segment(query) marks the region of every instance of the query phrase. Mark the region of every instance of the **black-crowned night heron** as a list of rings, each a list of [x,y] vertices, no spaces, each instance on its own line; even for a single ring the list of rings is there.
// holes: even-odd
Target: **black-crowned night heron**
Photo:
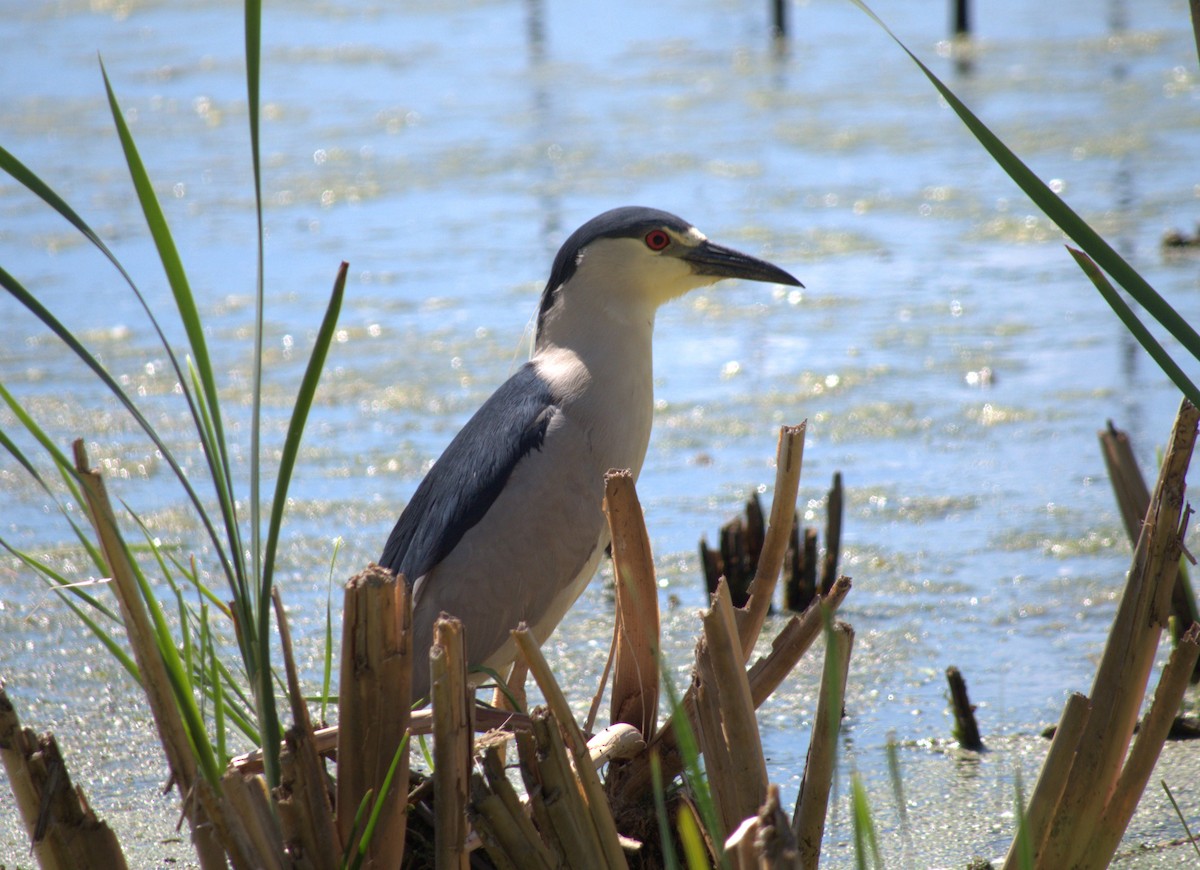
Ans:
[[[671,213],[643,207],[624,207],[605,212],[577,229],[560,248],[541,298],[532,357],[489,398],[459,432],[418,487],[387,541],[380,564],[404,575],[414,587],[414,699],[428,695],[429,673],[426,663],[435,619],[442,610],[463,620],[468,663],[504,672],[516,654],[510,631],[524,621],[542,644],[589,582],[610,539],[602,504],[606,471],[629,468],[636,479],[647,451],[653,415],[652,332],[659,305],[726,277],[799,286],[794,276],[767,262],[712,243],[698,229]]]

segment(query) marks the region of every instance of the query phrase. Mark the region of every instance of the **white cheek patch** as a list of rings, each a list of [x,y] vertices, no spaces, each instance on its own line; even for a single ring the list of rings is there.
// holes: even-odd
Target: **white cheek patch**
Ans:
[[[686,243],[692,246],[698,245],[707,240],[707,236],[694,227],[690,227],[686,232],[682,234],[681,239]]]

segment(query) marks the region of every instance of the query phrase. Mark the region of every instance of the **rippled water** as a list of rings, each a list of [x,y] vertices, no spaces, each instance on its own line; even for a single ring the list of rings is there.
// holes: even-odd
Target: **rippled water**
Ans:
[[[670,649],[684,666],[704,600],[695,549],[757,489],[769,497],[777,425],[809,420],[801,509],[819,523],[831,473],[845,475],[844,571],[856,581],[843,615],[857,630],[847,711],[847,766],[865,773],[884,830],[896,827],[883,750],[889,732],[901,742],[916,843],[884,842],[892,862],[950,864],[1005,848],[1015,769],[1031,782],[1043,747],[1029,736],[1057,717],[1067,690],[1087,690],[1129,556],[1094,435],[1109,418],[1130,431],[1146,470],[1168,432],[1179,396],[1126,334],[1063,250],[1061,237],[987,158],[904,55],[851,4],[820,0],[792,5],[788,51],[771,50],[763,4],[618,2],[579,10],[530,2],[465,4],[268,4],[264,23],[263,140],[268,282],[266,450],[273,456],[339,260],[352,264],[346,307],[292,493],[282,583],[307,655],[319,647],[332,538],[345,537],[339,577],[375,557],[403,502],[456,428],[526,354],[522,341],[554,251],[570,229],[605,207],[632,202],[672,209],[718,240],[771,258],[806,282],[802,293],[731,283],[698,292],[660,312],[656,348],[658,419],[640,490],[659,564]],[[110,243],[158,307],[169,301],[112,133],[95,54],[100,52],[171,222],[204,313],[245,470],[254,235],[238,6],[228,3],[97,2],[3,3],[6,56],[0,68],[0,143],[53,184]],[[949,57],[944,9],[898,0],[877,9],[939,74],[1192,320],[1200,306],[1200,259],[1160,251],[1165,229],[1191,229],[1199,213],[1197,62],[1184,3],[1010,3],[977,10],[978,41],[966,63]],[[103,652],[11,561],[0,566],[0,666],[28,724],[55,728],[99,811],[122,825],[149,814],[169,837],[173,811],[148,793],[161,773],[130,773],[129,754],[156,756],[139,704]],[[86,337],[182,453],[191,439],[166,361],[133,298],[99,256],[23,188],[0,179],[0,263]],[[192,540],[195,530],[164,465],[83,368],[11,301],[0,301],[0,375],[63,445],[82,434],[118,490],[167,539]],[[771,775],[794,797],[816,694],[814,658],[763,712]],[[594,684],[608,642],[609,598],[597,581],[550,644],[565,683]],[[19,545],[54,554],[68,536],[12,461],[3,460],[4,534]],[[992,754],[964,759],[948,749],[943,670],[952,663],[966,674]],[[25,860],[7,792],[0,794],[0,828],[13,862]],[[1159,812],[1138,829],[1153,843],[1180,835]],[[833,818],[830,857],[847,856],[845,814]],[[1175,793],[1194,821],[1200,796],[1181,781]],[[80,732],[113,718],[97,750]],[[183,847],[142,842],[150,859]]]

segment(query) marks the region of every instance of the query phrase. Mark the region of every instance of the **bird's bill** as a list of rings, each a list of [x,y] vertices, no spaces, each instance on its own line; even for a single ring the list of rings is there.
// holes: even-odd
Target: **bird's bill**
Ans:
[[[689,263],[696,274],[710,276],[717,278],[737,278],[747,280],[796,286],[803,286],[800,281],[784,270],[764,260],[710,242],[706,240],[686,253],[683,257]]]

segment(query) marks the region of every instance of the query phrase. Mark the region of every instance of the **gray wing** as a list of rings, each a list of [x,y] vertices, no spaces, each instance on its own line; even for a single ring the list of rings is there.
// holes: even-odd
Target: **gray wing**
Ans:
[[[391,532],[379,564],[404,575],[411,585],[437,565],[485,515],[503,489],[517,463],[532,451],[541,449],[549,423],[558,411],[552,392],[530,363],[526,363],[481,406],[449,445],[416,490]]]

